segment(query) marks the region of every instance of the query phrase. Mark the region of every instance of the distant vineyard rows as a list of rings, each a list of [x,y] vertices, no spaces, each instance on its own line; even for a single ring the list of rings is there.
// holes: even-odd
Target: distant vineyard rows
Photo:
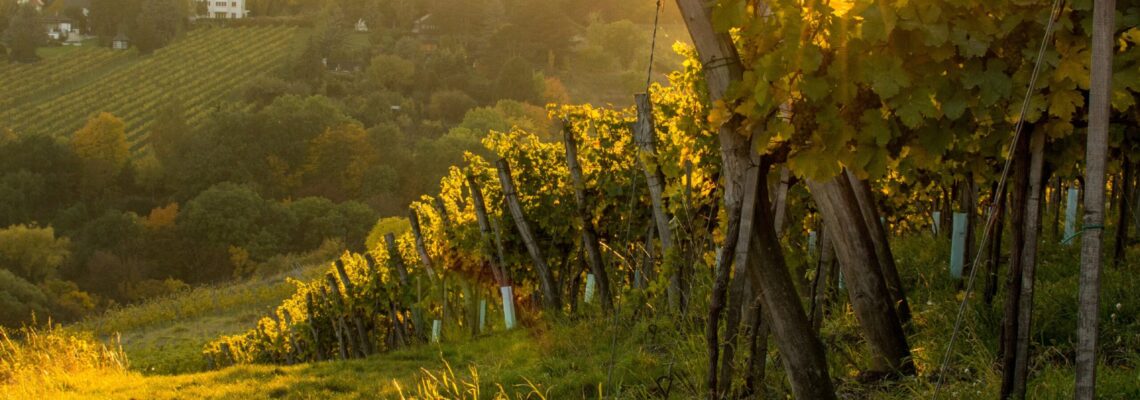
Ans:
[[[59,135],[69,135],[79,129],[91,115],[106,111],[124,119],[127,124],[127,137],[136,151],[145,141],[147,130],[165,99],[175,96],[186,106],[185,115],[192,126],[237,86],[263,73],[286,58],[298,29],[291,27],[250,27],[245,28],[203,29],[192,31],[184,38],[150,56],[138,58],[131,53],[102,49],[82,49],[61,57],[30,65],[0,65],[0,113],[0,126],[8,126],[17,132]]]

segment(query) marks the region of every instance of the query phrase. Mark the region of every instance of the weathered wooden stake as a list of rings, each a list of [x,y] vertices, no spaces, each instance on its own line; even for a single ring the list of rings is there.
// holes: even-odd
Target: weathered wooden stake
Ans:
[[[481,242],[481,246],[487,257],[490,268],[493,276],[499,286],[504,286],[508,285],[507,278],[502,268],[502,254],[496,251],[496,247],[494,244],[492,222],[488,216],[483,194],[481,187],[473,175],[467,174],[466,179],[480,231]]]
[[[307,322],[310,328],[313,338],[313,349],[317,362],[323,361],[323,353],[320,344],[320,334],[316,322],[314,313],[315,307],[315,300],[312,292],[308,292],[306,298],[306,314]]]
[[[1115,48],[1115,0],[1095,0],[1094,4],[1091,53],[1088,129],[1084,186],[1085,190],[1085,208],[1082,231],[1081,266],[1079,293],[1075,400],[1091,400],[1095,398],[1097,358],[1098,314],[1102,260],[1101,242],[1103,233],[1105,193],[1105,167],[1107,156],[1110,109],[1110,99],[1112,91],[1112,65]]]
[[[421,263],[430,279],[434,280],[436,275],[434,270],[432,261],[427,251],[425,241],[422,233],[418,214],[414,208],[409,208],[409,220],[415,243],[415,246],[419,255]]]
[[[407,269],[393,233],[389,232],[384,235],[387,246],[389,267],[397,272],[397,277],[400,283],[399,307],[408,307],[411,303],[415,303],[411,299],[411,283]],[[425,329],[423,314],[419,306],[411,307],[415,336],[423,340]],[[417,277],[417,301],[420,289],[418,285],[419,282]]]
[[[560,299],[553,276],[545,260],[542,255],[536,239],[525,217],[511,173],[510,165],[506,159],[500,159],[497,163],[499,179],[503,189],[503,193],[520,235],[534,263],[543,295],[543,301],[546,308],[555,311],[561,309]]]
[[[1044,160],[1044,147],[1045,135],[1044,130],[1037,129],[1033,133],[1030,141],[1031,155],[1027,200],[1023,206],[1025,210],[1025,238],[1022,254],[1022,281],[1020,292],[1017,337],[1012,393],[1014,397],[1025,398],[1028,380],[1029,347],[1031,332],[1036,260],[1041,219],[1042,172]]]
[[[343,314],[339,314],[331,319],[335,334],[337,339],[340,359],[345,361],[348,357],[348,352],[347,343],[351,341],[345,338],[347,335],[344,322]],[[331,283],[329,286],[322,286],[322,297],[326,299],[333,296],[334,304],[340,306],[339,290],[336,286],[336,280],[332,274],[327,274],[325,279]],[[332,294],[330,294],[330,289],[326,288],[332,288]]]
[[[647,94],[641,93],[635,95],[635,101],[637,108],[637,119],[633,129],[635,141],[640,149],[639,158],[647,180],[656,228],[661,242],[663,260],[673,246],[673,241],[671,228],[669,224],[670,217],[666,211],[663,196],[665,181],[664,175],[660,167],[656,146],[656,133],[651,105]],[[668,290],[669,302],[674,310],[683,310],[685,303],[683,296],[683,271],[677,270],[672,273]]]
[[[562,121],[563,140],[566,156],[566,161],[572,180],[575,195],[576,213],[581,229],[581,239],[586,255],[586,260],[594,276],[599,276],[598,287],[603,309],[609,312],[613,307],[608,276],[601,254],[598,235],[588,208],[583,174],[577,155],[578,147],[575,135],[568,122]]]

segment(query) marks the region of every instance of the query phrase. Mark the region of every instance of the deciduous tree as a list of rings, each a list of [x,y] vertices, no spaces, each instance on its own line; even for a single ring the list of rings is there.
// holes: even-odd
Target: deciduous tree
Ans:
[[[125,123],[120,119],[109,113],[103,112],[89,120],[87,124],[73,135],[71,142],[72,149],[80,160],[83,178],[81,190],[85,195],[93,195],[103,193],[107,186],[114,182],[127,163],[130,153],[125,134]]]
[[[40,60],[35,50],[47,42],[46,33],[39,20],[40,14],[30,2],[19,7],[8,23],[3,36],[3,42],[9,50],[11,59],[18,62],[28,63]]]

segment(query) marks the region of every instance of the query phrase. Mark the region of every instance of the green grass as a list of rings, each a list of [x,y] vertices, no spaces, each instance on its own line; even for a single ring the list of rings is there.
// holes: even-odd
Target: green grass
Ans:
[[[290,366],[250,365],[232,367],[217,371],[177,375],[145,375],[138,372],[93,371],[56,377],[55,390],[45,394],[53,398],[158,399],[191,398],[258,399],[277,398],[399,398],[402,391],[405,396],[413,397],[429,375],[441,377],[451,368],[457,381],[479,383],[479,392],[489,396],[502,392],[511,397],[537,390],[549,399],[596,397],[600,390],[614,395],[618,386],[626,396],[642,397],[651,391],[654,377],[664,374],[668,367],[640,345],[637,336],[620,337],[616,347],[611,347],[610,340],[581,340],[594,334],[606,339],[614,332],[604,324],[563,322],[542,325],[475,339],[465,339],[440,345],[424,345],[359,360],[314,363]],[[608,389],[607,367],[612,349],[614,356],[613,390]]]
[[[37,54],[43,59],[50,59],[67,55],[80,48],[82,46],[51,46],[49,47],[44,47],[37,49]]]
[[[320,275],[323,265],[288,272],[265,278],[214,286],[202,287],[109,312],[74,325],[72,329],[91,333],[104,340],[118,338],[131,361],[132,369],[147,374],[170,374],[202,371],[208,367],[201,351],[206,344],[218,336],[241,333],[256,323],[259,318],[292,294],[296,287],[288,279],[308,280]]]
[[[101,332],[122,331],[122,346],[131,359],[130,370],[92,369],[53,375],[49,383],[30,390],[28,385],[0,385],[0,393],[12,398],[150,398],[295,399],[318,398],[597,398],[643,398],[659,396],[667,387],[673,398],[702,397],[705,364],[703,321],[699,316],[707,306],[699,299],[690,317],[678,318],[665,314],[655,315],[654,306],[633,307],[635,296],[628,298],[618,319],[599,318],[596,309],[584,306],[577,316],[526,320],[524,328],[508,332],[497,330],[477,338],[451,337],[441,345],[420,345],[358,360],[321,362],[296,365],[244,365],[203,372],[202,344],[220,335],[245,331],[276,302],[288,295],[290,288],[279,278],[203,289],[119,311],[71,328]],[[865,344],[860,338],[854,314],[845,302],[838,303],[822,329],[832,376],[842,397],[891,400],[930,398],[961,297],[947,271],[948,245],[924,235],[897,239],[893,245],[915,315],[913,332],[909,339],[920,375],[882,384],[857,383],[855,376],[867,366]],[[1072,346],[1075,317],[1076,266],[1079,255],[1075,247],[1051,245],[1048,238],[1042,249],[1031,377],[1029,396],[1037,400],[1070,398],[1073,385]],[[1135,281],[1127,277],[1135,264],[1105,271],[1104,291],[1103,358],[1098,381],[1101,399],[1140,399],[1140,330],[1136,310],[1140,310],[1140,297],[1130,294]],[[973,295],[940,398],[976,399],[996,398],[1001,383],[997,344],[1002,294],[989,306]],[[774,345],[767,354],[766,398],[785,398],[790,392]],[[707,290],[708,282],[697,281],[697,291]],[[323,268],[312,268],[306,274],[319,274]]]

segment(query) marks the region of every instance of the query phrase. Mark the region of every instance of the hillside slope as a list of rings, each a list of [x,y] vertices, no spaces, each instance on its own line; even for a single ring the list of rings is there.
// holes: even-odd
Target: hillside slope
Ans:
[[[241,365],[208,371],[202,360],[202,345],[214,337],[248,330],[255,319],[294,290],[285,278],[316,279],[329,269],[325,264],[263,280],[201,289],[125,309],[68,329],[94,332],[107,339],[109,332],[122,332],[122,345],[130,360],[129,369],[81,369],[44,378],[41,385],[19,380],[5,385],[5,343],[0,339],[0,398],[153,399],[206,398],[232,399],[381,398],[599,398],[658,398],[667,392],[674,398],[690,398],[703,393],[704,341],[700,318],[680,318],[627,308],[616,318],[603,317],[593,306],[582,305],[574,316],[524,320],[523,327],[506,333],[499,322],[488,319],[491,332],[476,338],[445,335],[443,344],[418,345],[361,359],[285,365]],[[855,350],[864,345],[858,338],[856,320],[843,303],[821,331],[824,341],[841,355],[828,358],[844,398],[897,399],[928,398],[933,391],[937,366],[958,304],[956,283],[946,275],[948,246],[922,237],[900,239],[898,258],[915,299],[916,331],[912,336],[923,375],[885,384],[859,383]],[[994,345],[993,321],[982,316],[990,306],[975,303],[972,308],[983,327],[965,331],[959,350],[964,369],[952,373],[944,392],[954,398],[995,398],[1000,380]],[[1139,395],[1135,350],[1126,350],[1137,333],[1121,319],[1112,316],[1106,330],[1122,347],[1100,366],[1103,399],[1132,399]],[[1075,278],[1071,268],[1078,254],[1073,248],[1050,246],[1045,253],[1041,315],[1062,315],[1073,302]],[[1035,374],[1030,398],[1051,399],[1072,397],[1072,365],[1057,358],[1066,352],[1051,338]],[[1123,271],[1108,271],[1105,299],[1111,309],[1133,310],[1138,300],[1127,292]],[[778,352],[768,353],[765,385],[771,396],[788,392]],[[1075,323],[1070,315],[1043,325],[1039,335],[1058,339]]]
[[[206,343],[219,336],[240,333],[255,323],[265,312],[291,295],[296,289],[291,280],[307,280],[319,276],[323,268],[315,266],[301,267],[264,278],[202,287],[165,297],[152,299],[144,303],[110,311],[101,316],[89,319],[73,326],[75,331],[88,332],[107,342],[119,342],[130,361],[131,369],[148,374],[168,374],[198,372],[208,368],[201,352]]]
[[[126,121],[128,139],[136,151],[144,141],[150,123],[166,99],[179,98],[186,106],[185,115],[190,124],[203,116],[242,83],[269,72],[272,67],[281,64],[291,53],[299,29],[290,27],[245,27],[241,28],[205,28],[193,30],[180,39],[148,56],[102,48],[84,48],[30,65],[0,64],[0,124],[16,132],[68,136],[80,128],[91,115],[101,112],[110,112]]]

